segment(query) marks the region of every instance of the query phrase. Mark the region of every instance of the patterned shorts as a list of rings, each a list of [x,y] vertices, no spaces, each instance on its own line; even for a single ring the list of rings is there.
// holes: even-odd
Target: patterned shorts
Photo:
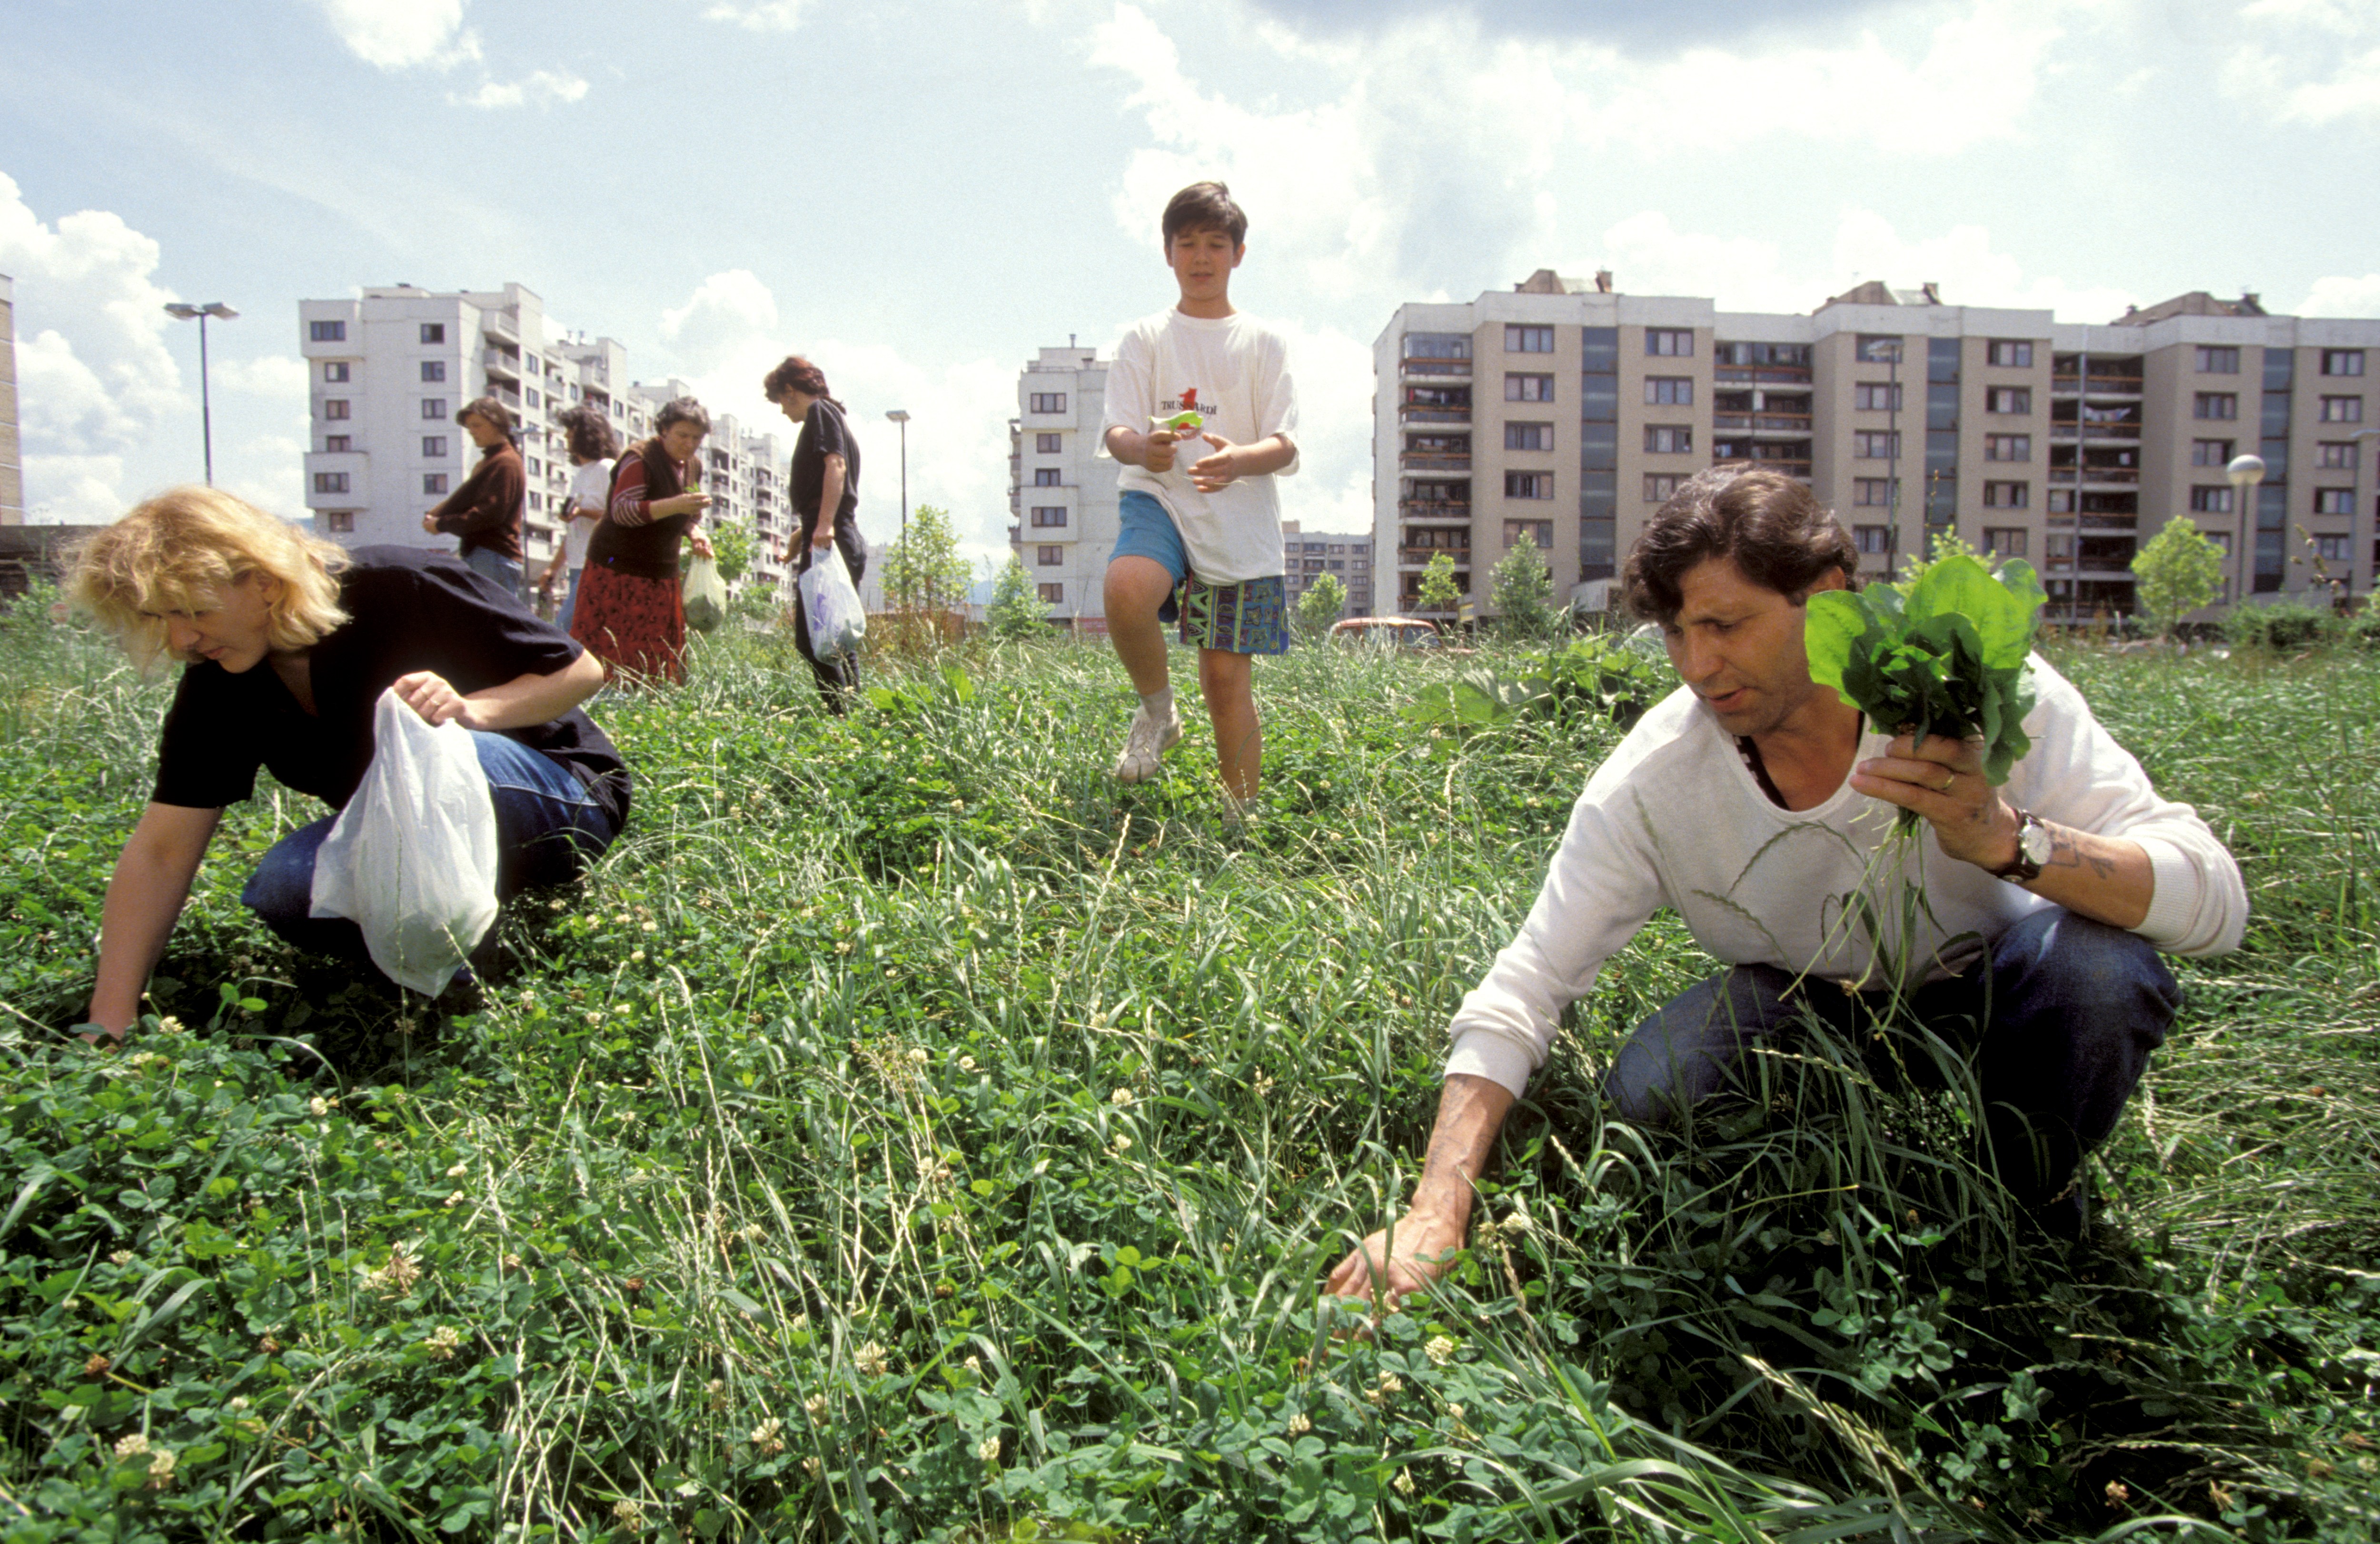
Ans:
[[[1199,648],[1248,655],[1286,653],[1290,642],[1283,577],[1276,576],[1216,586],[1193,577],[1181,589],[1180,637],[1184,642]]]

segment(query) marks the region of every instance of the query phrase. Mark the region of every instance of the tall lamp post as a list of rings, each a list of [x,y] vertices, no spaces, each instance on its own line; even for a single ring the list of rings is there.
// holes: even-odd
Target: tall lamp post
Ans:
[[[913,564],[914,554],[909,553],[905,544],[908,512],[905,474],[905,427],[911,415],[905,409],[887,410],[886,418],[900,426],[901,504],[901,549],[904,562],[903,593],[898,603],[899,609],[905,614],[908,587],[908,572]]]
[[[168,303],[164,308],[168,314],[179,320],[199,320],[201,362],[202,432],[206,482],[212,485],[211,407],[206,322],[210,317],[228,321],[236,318],[240,313],[222,302],[212,302],[200,307],[182,303]]]
[[[2257,489],[2266,473],[2266,465],[2259,456],[2245,453],[2229,461],[2225,471],[2235,491],[2235,501],[2239,506],[2238,576],[2235,603],[2244,604],[2250,592],[2251,560],[2250,552],[2255,538],[2254,505]]]

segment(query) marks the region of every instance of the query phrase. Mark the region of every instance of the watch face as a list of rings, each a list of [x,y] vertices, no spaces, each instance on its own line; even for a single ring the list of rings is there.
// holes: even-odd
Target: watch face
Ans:
[[[2053,840],[2047,828],[2035,821],[2027,821],[2020,832],[2020,854],[2026,862],[2037,867],[2046,864],[2053,852]]]

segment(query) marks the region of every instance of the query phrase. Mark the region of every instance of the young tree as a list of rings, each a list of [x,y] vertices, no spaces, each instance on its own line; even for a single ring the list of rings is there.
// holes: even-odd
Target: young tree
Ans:
[[[716,565],[722,579],[732,587],[749,571],[754,549],[753,538],[749,528],[740,524],[722,521],[710,532]]]
[[[1416,609],[1423,611],[1452,611],[1461,600],[1461,592],[1454,581],[1454,562],[1451,553],[1440,549],[1432,556],[1420,577]]]
[[[987,611],[987,619],[994,635],[1010,640],[1042,636],[1050,630],[1046,618],[1050,610],[1020,558],[1014,556],[998,573]]]
[[[1491,602],[1507,635],[1518,638],[1543,638],[1552,631],[1555,616],[1551,602],[1552,576],[1542,553],[1534,539],[1516,542],[1495,566],[1491,576]]]
[[[884,553],[883,573],[887,598],[899,608],[931,612],[961,610],[971,582],[971,567],[959,552],[959,539],[947,510],[921,504],[910,513],[905,537],[895,541]]]
[[[1309,638],[1318,638],[1325,635],[1345,609],[1347,598],[1345,588],[1337,576],[1326,573],[1318,577],[1299,599],[1296,608],[1296,625],[1300,633]]]
[[[2168,636],[2184,614],[2210,603],[2219,592],[2222,579],[2222,553],[2187,517],[2174,516],[2155,537],[2140,549],[2131,565],[2137,578],[2137,595],[2143,609],[2157,620]]]

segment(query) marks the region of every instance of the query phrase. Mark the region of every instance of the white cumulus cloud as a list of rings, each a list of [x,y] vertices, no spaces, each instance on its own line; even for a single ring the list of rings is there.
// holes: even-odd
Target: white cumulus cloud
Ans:
[[[319,4],[342,42],[359,58],[382,69],[395,71],[427,65],[442,68],[480,56],[477,37],[462,27],[464,0],[319,0]]]
[[[487,110],[513,109],[531,105],[546,108],[579,102],[589,92],[589,81],[574,74],[540,69],[520,79],[508,82],[485,80],[471,93],[450,93],[449,101],[455,104]]]
[[[2307,316],[2368,318],[2380,315],[2380,273],[2370,273],[2359,277],[2344,275],[2325,276],[2315,280],[2306,298],[2297,307],[2297,314]]]
[[[755,31],[792,31],[798,26],[805,7],[804,0],[720,0],[704,10],[704,18],[727,22]]]
[[[212,386],[216,392],[232,391],[262,397],[304,402],[309,391],[309,371],[305,360],[295,356],[271,355],[245,359],[217,359],[212,364]]]

